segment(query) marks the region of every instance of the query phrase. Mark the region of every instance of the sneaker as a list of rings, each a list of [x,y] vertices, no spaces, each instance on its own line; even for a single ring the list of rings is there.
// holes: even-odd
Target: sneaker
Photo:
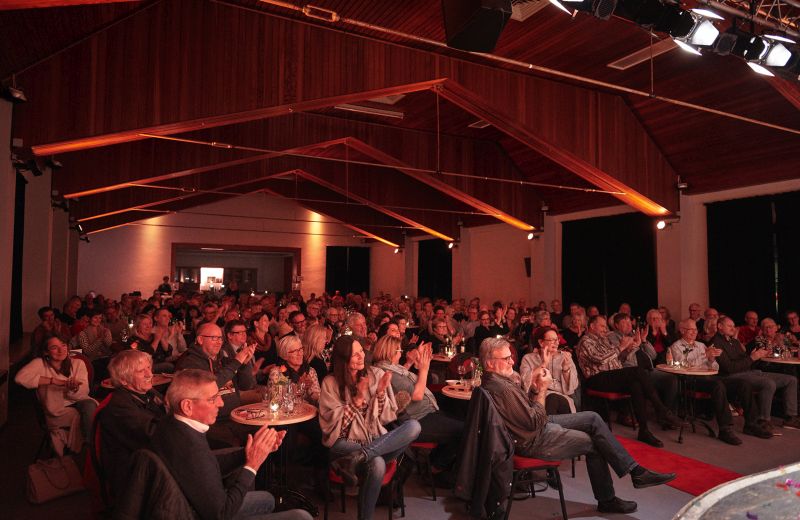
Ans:
[[[793,429],[800,429],[800,417],[796,416],[790,416],[785,419],[783,426],[784,428]]]
[[[739,437],[735,435],[734,431],[730,427],[719,431],[718,439],[728,444],[733,445],[741,445],[742,441]]]
[[[765,439],[772,438],[773,434],[758,424],[745,424],[743,429],[743,433],[749,435]]]
[[[612,499],[606,501],[598,502],[598,511],[602,513],[614,513],[629,514],[634,512],[637,510],[638,506],[636,502],[623,500],[616,496]]]
[[[657,438],[648,430],[641,430],[640,428],[638,435],[638,440],[654,447],[660,448],[663,447],[663,442]]]
[[[631,478],[634,488],[639,489],[665,484],[677,478],[675,473],[660,473],[649,470],[643,467],[644,471],[638,475],[631,474]]]

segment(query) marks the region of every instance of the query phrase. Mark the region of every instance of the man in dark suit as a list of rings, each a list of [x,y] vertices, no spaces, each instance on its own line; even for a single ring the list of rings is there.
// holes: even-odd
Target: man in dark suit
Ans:
[[[163,397],[152,386],[152,357],[145,352],[136,350],[128,350],[118,353],[111,361],[108,367],[115,390],[107,406],[98,412],[97,421],[99,422],[101,442],[101,459],[103,470],[113,497],[125,490],[131,454],[138,449],[149,447],[149,441],[159,420],[166,416]]]
[[[246,345],[232,356],[227,356],[222,352],[223,338],[222,330],[211,322],[198,327],[196,342],[176,361],[176,371],[191,368],[207,371],[213,374],[220,390],[223,406],[219,414],[220,418],[209,432],[208,438],[214,448],[242,446],[248,429],[229,420],[230,411],[242,404],[239,371],[252,370],[250,362],[254,353],[254,346]],[[247,394],[245,402],[258,400],[258,396]],[[256,390],[247,390],[252,394]]]
[[[153,449],[162,459],[188,501],[202,520],[253,519],[288,520],[311,520],[311,516],[304,510],[292,510],[273,514],[274,497],[266,491],[253,491],[256,472],[270,454],[278,449],[285,433],[264,426],[253,435],[248,435],[245,447],[216,453],[209,448],[205,434],[216,420],[218,411],[223,405],[215,377],[206,370],[188,369],[177,373],[166,395],[172,415],[159,423],[152,439]]]

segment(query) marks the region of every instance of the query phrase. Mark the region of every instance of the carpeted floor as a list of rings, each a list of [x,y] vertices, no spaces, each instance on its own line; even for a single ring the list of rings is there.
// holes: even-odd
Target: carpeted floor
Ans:
[[[696,496],[720,484],[741,477],[741,474],[662,449],[652,447],[644,443],[625,437],[617,436],[618,439],[638,463],[649,469],[660,472],[674,472],[678,477],[667,485],[695,496]]]

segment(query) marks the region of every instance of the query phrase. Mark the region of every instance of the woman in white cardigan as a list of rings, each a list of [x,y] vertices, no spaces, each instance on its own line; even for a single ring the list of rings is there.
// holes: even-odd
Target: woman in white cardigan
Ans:
[[[59,456],[63,456],[65,447],[75,453],[79,453],[85,440],[89,439],[93,417],[97,404],[89,395],[89,384],[86,366],[82,360],[69,358],[67,345],[58,337],[54,336],[47,339],[38,358],[33,359],[16,374],[15,381],[23,387],[36,390],[38,398],[44,411],[46,422],[52,441],[53,446]]]
[[[547,397],[544,405],[548,415],[552,415],[576,412],[576,401],[579,396],[578,388],[579,382],[577,370],[569,352],[558,350],[559,338],[556,330],[549,327],[540,327],[535,332],[531,342],[535,347],[533,352],[524,356],[521,362],[520,373],[524,389],[529,392],[531,385],[531,376],[536,367],[543,366],[549,370],[552,375],[552,381],[547,389]],[[543,389],[533,389],[539,392]]]
[[[372,518],[385,471],[386,462],[398,457],[420,434],[420,424],[415,420],[411,419],[399,424],[389,432],[384,426],[396,420],[397,406],[391,386],[391,374],[376,368],[365,366],[363,346],[351,336],[344,335],[337,339],[333,351],[333,373],[324,378],[321,389],[319,417],[323,436],[323,444],[330,448],[333,469],[340,474],[348,485],[359,485],[360,520]]]

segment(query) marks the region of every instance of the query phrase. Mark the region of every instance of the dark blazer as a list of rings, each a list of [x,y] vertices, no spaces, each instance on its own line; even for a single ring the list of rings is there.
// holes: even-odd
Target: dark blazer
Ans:
[[[238,369],[234,378],[234,384],[238,390],[250,390],[256,387],[256,378],[253,374],[254,361],[251,359],[250,361]],[[235,358],[236,352],[232,345],[227,342],[225,342],[220,352],[225,358]]]
[[[152,438],[153,449],[162,459],[185,496],[200,518],[204,520],[225,520],[233,518],[240,509],[246,493],[254,489],[255,475],[250,471],[243,469],[244,457],[244,449],[227,450],[223,453],[210,451],[206,436],[171,416],[159,423]]]
[[[490,519],[498,509],[502,509],[509,494],[512,479],[514,443],[488,392],[481,387],[476,387],[473,391],[467,415],[456,476],[455,496],[468,502],[470,517],[483,518],[483,510]]]
[[[241,405],[237,376],[237,373],[242,366],[240,362],[232,357],[226,357],[221,349],[215,359],[210,360],[198,345],[194,344],[183,353],[176,363],[175,371],[192,368],[210,371],[215,375],[218,387],[222,387],[232,380],[235,392],[222,395],[224,406],[219,412],[219,416],[227,418],[233,409]]]
[[[101,442],[101,461],[106,480],[110,484],[112,495],[117,496],[124,489],[128,478],[131,454],[138,449],[149,447],[150,439],[154,432],[158,421],[165,417],[166,413],[162,395],[153,389],[142,396],[123,388],[117,388],[113,393],[107,406],[98,413]]]

